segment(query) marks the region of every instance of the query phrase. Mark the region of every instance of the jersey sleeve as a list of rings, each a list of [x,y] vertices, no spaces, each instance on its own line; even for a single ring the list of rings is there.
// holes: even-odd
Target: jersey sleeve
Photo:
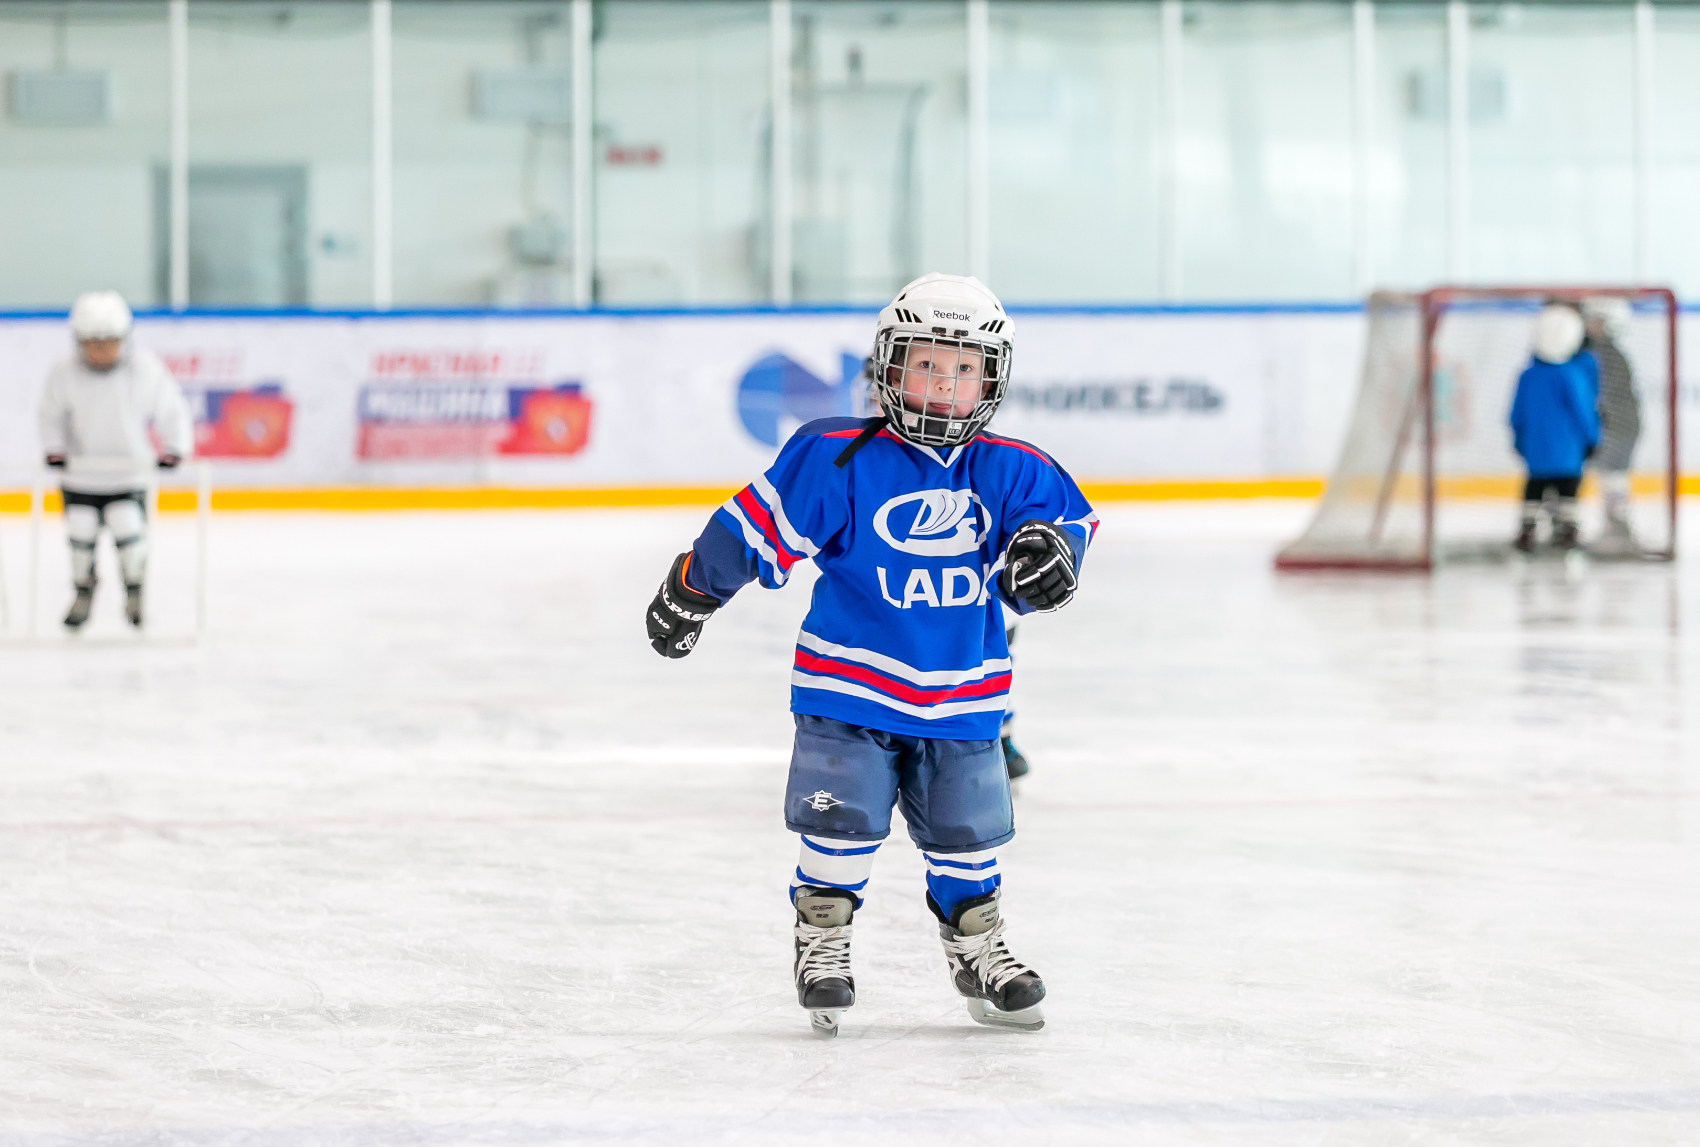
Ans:
[[[68,413],[63,384],[63,371],[56,365],[49,373],[38,408],[38,425],[43,453],[47,455],[64,455],[67,451],[68,435],[67,431]]]
[[[1513,434],[1513,446],[1518,456],[1526,458],[1525,428],[1527,420],[1528,391],[1530,387],[1531,370],[1526,368],[1519,376],[1508,418],[1508,422]]]
[[[689,585],[724,602],[749,582],[759,580],[765,588],[778,589],[787,582],[794,564],[817,555],[847,524],[849,517],[846,474],[832,463],[843,442],[800,433],[789,440],[772,467],[719,508],[694,544],[688,574]]]
[[[193,446],[193,424],[188,405],[181,388],[162,361],[149,354],[146,364],[152,395],[151,421],[165,451],[181,458],[191,456]]]
[[[1014,495],[1006,501],[1001,526],[1005,543],[1024,522],[1038,519],[1058,524],[1071,544],[1076,572],[1080,571],[1087,550],[1095,536],[1099,519],[1070,475],[1050,459],[1037,457],[1025,463],[1015,484]],[[997,581],[996,594],[1006,607],[1019,614],[1033,613],[1034,607],[1023,601],[1006,597]],[[1004,560],[1000,555],[993,572],[1003,569]]]

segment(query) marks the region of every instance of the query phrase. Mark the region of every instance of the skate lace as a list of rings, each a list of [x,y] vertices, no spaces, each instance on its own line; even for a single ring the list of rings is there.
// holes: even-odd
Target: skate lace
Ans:
[[[1011,980],[1033,970],[1014,958],[1003,939],[1004,921],[1000,919],[993,928],[979,935],[962,935],[942,940],[948,956],[963,960],[978,979],[992,990],[1000,989]]]
[[[850,939],[853,925],[823,928],[799,921],[795,926],[795,937],[802,945],[797,958],[796,977],[806,985],[824,978],[850,978]]]

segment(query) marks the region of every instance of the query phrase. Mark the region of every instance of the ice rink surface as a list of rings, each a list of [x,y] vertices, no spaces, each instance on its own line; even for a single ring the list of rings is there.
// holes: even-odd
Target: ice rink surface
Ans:
[[[158,532],[153,644],[126,637],[110,575],[88,635],[73,644],[53,631],[66,599],[58,541],[44,554],[43,642],[0,646],[0,1147],[633,1143],[1700,1144],[1700,873],[1694,713],[1700,651],[1682,616],[1700,597],[1700,565],[1569,568],[1560,563],[1450,569],[1435,576],[1275,575],[1268,560],[1309,507],[1278,503],[1110,507],[1074,606],[1025,625],[1017,651],[1020,741],[1034,762],[1003,862],[1011,944],[1048,982],[1047,1028],[1028,1035],[974,1026],[948,984],[915,850],[899,832],[882,852],[855,937],[859,999],[836,1042],[814,1040],[789,984],[790,913],[783,894],[796,850],[778,815],[790,740],[787,675],[807,590],[748,591],[712,621],[694,657],[665,663],[644,644],[639,613],[703,511],[220,516],[214,521],[210,637],[197,647],[168,640],[187,626],[192,520],[168,516]],[[14,609],[22,594],[23,519],[0,520]]]

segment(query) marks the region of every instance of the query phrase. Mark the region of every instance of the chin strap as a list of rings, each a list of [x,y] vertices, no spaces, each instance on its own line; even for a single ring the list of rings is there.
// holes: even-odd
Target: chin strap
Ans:
[[[882,415],[868,419],[859,434],[851,440],[835,460],[835,467],[844,468],[859,450],[880,433],[886,424],[886,417]]]

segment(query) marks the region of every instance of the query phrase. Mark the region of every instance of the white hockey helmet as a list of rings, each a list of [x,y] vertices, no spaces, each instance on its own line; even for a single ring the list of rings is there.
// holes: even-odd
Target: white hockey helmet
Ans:
[[[929,273],[908,284],[878,316],[875,347],[870,363],[873,393],[895,434],[918,445],[947,447],[965,444],[991,420],[1005,396],[1009,383],[1013,344],[1013,325],[996,296],[974,277]],[[925,343],[956,351],[969,350],[980,353],[982,386],[971,413],[961,417],[910,410],[903,399],[904,377],[911,347]]]
[[[1582,346],[1584,331],[1582,317],[1575,307],[1565,303],[1548,303],[1539,313],[1534,323],[1533,338],[1533,352],[1536,359],[1551,364],[1562,364],[1574,357]]]
[[[1620,296],[1591,296],[1582,301],[1582,315],[1587,325],[1601,330],[1606,336],[1615,341],[1623,339],[1628,333],[1632,318],[1632,308],[1628,299]]]
[[[133,318],[131,310],[118,292],[109,290],[84,293],[76,299],[70,313],[70,326],[73,337],[79,342],[100,339],[124,339],[130,334]]]

